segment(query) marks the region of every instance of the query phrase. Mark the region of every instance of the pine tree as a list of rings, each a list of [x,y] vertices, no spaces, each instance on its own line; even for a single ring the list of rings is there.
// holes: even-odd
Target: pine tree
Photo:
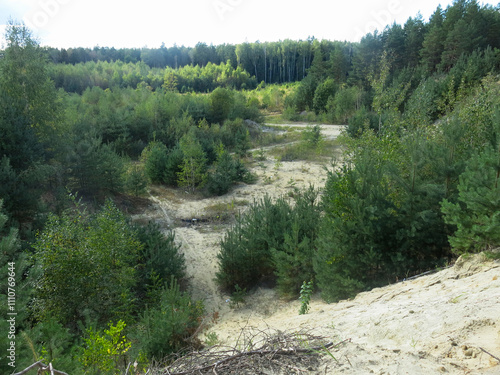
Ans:
[[[452,203],[447,200],[442,201],[442,209],[447,223],[456,226],[456,231],[449,239],[454,251],[459,254],[470,252],[477,252],[494,248],[500,246],[500,146],[495,147],[489,147],[469,160],[466,170],[460,177],[458,203]]]
[[[200,143],[196,138],[194,132],[192,131],[183,136],[180,141],[180,148],[183,154],[183,161],[181,166],[181,170],[178,174],[178,185],[182,187],[186,187],[190,192],[194,192],[197,187],[201,187],[206,181],[206,163],[207,161],[205,153]]]

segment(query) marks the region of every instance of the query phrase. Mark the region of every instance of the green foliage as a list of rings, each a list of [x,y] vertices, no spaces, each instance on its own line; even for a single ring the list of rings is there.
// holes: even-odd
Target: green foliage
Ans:
[[[143,167],[139,165],[131,165],[128,170],[125,179],[125,187],[126,191],[131,193],[136,196],[142,195],[146,192],[147,182],[147,178],[144,171]]]
[[[40,197],[47,187],[47,183],[55,174],[55,164],[49,165],[49,160],[57,148],[61,146],[61,133],[58,129],[60,114],[56,91],[46,72],[45,58],[42,49],[25,26],[16,24],[11,20],[6,28],[5,37],[7,43],[0,61],[0,195],[4,200],[5,209],[15,219],[24,223],[34,217],[39,209]]]
[[[213,167],[213,170],[209,172],[206,185],[208,192],[213,195],[225,195],[237,181],[243,181],[249,173],[248,171],[239,160],[235,160],[224,148],[221,142],[217,148],[217,159]]]
[[[234,103],[234,93],[230,90],[221,88],[217,88],[212,92],[210,97],[211,101],[211,112],[212,122],[222,124],[225,120],[229,118],[230,111]]]
[[[236,285],[248,290],[259,282],[272,277],[273,269],[270,253],[270,248],[277,248],[283,241],[289,222],[290,207],[283,198],[278,199],[274,204],[267,195],[262,201],[254,203],[248,210],[246,214],[238,216],[234,225],[226,234],[221,243],[221,249],[217,256],[219,264],[219,270],[216,274],[216,281],[222,289],[232,292]]]
[[[313,99],[313,105],[312,107],[317,115],[325,111],[329,98],[334,96],[337,89],[337,86],[332,78],[328,78],[320,84],[316,88]]]
[[[314,264],[318,285],[325,300],[332,301],[349,297],[366,287],[379,285],[387,280],[405,277],[409,273],[414,273],[438,263],[448,255],[445,224],[439,212],[440,202],[445,197],[447,180],[438,167],[446,155],[429,140],[429,135],[416,133],[389,141],[386,136],[380,139],[370,137],[370,132],[366,132],[356,141],[351,141],[358,146],[352,149],[351,159],[354,164],[345,165],[341,171],[329,173],[323,196],[323,205],[325,213]],[[455,161],[448,161],[451,167]]]
[[[147,308],[141,316],[138,325],[136,335],[140,346],[150,360],[161,360],[169,354],[176,353],[181,349],[186,346],[188,337],[193,334],[199,324],[199,320],[203,313],[203,307],[198,303],[193,303],[188,295],[181,292],[176,280],[172,278],[169,287],[164,287],[161,291],[156,305]]]
[[[76,142],[75,147],[72,151],[71,156],[71,175],[73,182],[70,187],[81,192],[98,195],[107,192],[122,192],[124,185],[124,177],[125,165],[124,161],[109,145],[102,143],[102,139],[92,138],[86,139],[85,138]]]
[[[245,303],[245,299],[247,295],[247,291],[245,287],[245,289],[241,289],[237,283],[234,287],[234,291],[231,295],[230,302],[229,300],[230,306],[232,309],[240,307],[240,304],[244,304]]]
[[[369,129],[374,130],[378,129],[378,118],[375,114],[370,112],[364,107],[363,107],[358,110],[350,117],[348,121],[347,132],[350,137],[355,138],[360,136],[365,130]]]
[[[301,112],[305,110],[312,109],[313,107],[314,98],[317,86],[317,81],[312,75],[308,75],[306,78],[301,81],[299,86],[294,96],[292,104],[289,102],[287,107],[294,106],[297,112]]]
[[[337,91],[335,95],[330,97],[325,105],[325,108],[332,122],[337,122],[344,125],[361,107],[363,93],[357,86],[347,88],[343,87]]]
[[[170,149],[168,153],[164,171],[163,172],[163,180],[165,184],[172,186],[177,186],[177,182],[179,173],[181,173],[181,166],[182,168],[184,154],[178,143],[174,148]]]
[[[219,269],[216,275],[217,282],[223,290],[233,291],[236,285],[247,290],[261,282],[270,281],[276,277],[282,293],[286,295],[293,296],[297,294],[304,277],[312,278],[312,262],[311,255],[314,251],[313,244],[316,238],[319,221],[319,209],[316,203],[317,192],[311,188],[303,192],[297,192],[295,198],[295,207],[291,206],[283,197],[273,203],[268,196],[259,202],[255,202],[244,215],[237,217],[236,223],[226,234],[221,243],[221,249],[217,256],[219,263]]]
[[[313,148],[319,147],[322,140],[321,128],[318,124],[313,126],[308,126],[302,133],[302,137],[307,146]]]
[[[80,358],[80,362],[94,373],[115,374],[119,374],[126,367],[125,356],[132,344],[122,333],[126,325],[123,320],[119,320],[115,325],[109,322],[109,329],[104,329],[103,333],[90,327],[86,331],[86,338],[84,338],[85,346]]]
[[[377,272],[381,264],[383,249],[390,249],[393,245],[393,238],[388,237],[393,208],[389,201],[389,194],[380,169],[375,167],[367,158],[362,166],[358,161],[355,168],[344,166],[342,171],[329,173],[323,198],[325,213],[318,242],[318,249],[314,261],[314,267],[318,286],[321,290],[323,298],[328,301],[332,301],[348,297],[357,292],[364,286],[369,275]]]
[[[72,325],[85,318],[95,320],[102,324],[116,317],[127,318],[134,309],[133,288],[136,284],[136,259],[142,245],[122,213],[108,200],[104,207],[94,215],[88,215],[83,207],[77,204],[73,211],[66,211],[59,217],[52,215],[49,219],[44,231],[38,235],[33,247],[35,251],[36,266],[40,268],[42,273],[37,281],[35,313],[43,320],[48,316],[53,316],[64,325]]]
[[[25,330],[19,335],[22,339],[20,342],[22,350],[19,357],[23,363],[19,363],[20,367],[26,367],[39,360],[45,363],[52,363],[55,368],[74,369],[76,374],[80,369],[80,365],[76,359],[79,348],[79,339],[74,337],[68,328],[63,327],[54,317],[49,318],[36,324],[33,328]]]
[[[29,29],[23,24],[17,25],[11,20],[7,26],[6,33],[7,47],[4,52],[4,56],[0,62],[0,92],[5,93],[5,97],[15,113],[35,129],[36,136],[40,142],[48,141],[57,134],[54,129],[59,117],[56,91],[52,81],[48,77],[45,57],[42,49],[34,39]]]
[[[149,298],[155,297],[156,290],[158,285],[162,286],[171,281],[172,277],[178,280],[183,280],[185,276],[185,260],[183,254],[179,252],[180,247],[175,242],[175,235],[172,231],[167,233],[166,235],[161,232],[159,225],[149,221],[148,226],[136,226],[138,239],[143,245],[139,253],[137,265],[139,295],[149,294]]]
[[[449,239],[455,253],[459,254],[471,252],[477,252],[494,248],[500,245],[500,148],[489,147],[469,160],[465,171],[460,177],[458,202],[454,204],[445,199],[442,204],[442,209],[447,223],[457,227],[456,231]]]
[[[183,161],[181,166],[181,170],[178,174],[178,186],[187,188],[190,192],[194,192],[197,187],[201,187],[206,181],[206,155],[200,143],[196,138],[193,132],[190,132],[182,137],[179,143],[183,154]]]
[[[304,281],[301,287],[299,301],[300,299],[301,305],[299,312],[299,315],[303,315],[308,313],[309,309],[310,300],[314,290],[313,284],[312,280],[308,282]]]
[[[30,265],[27,261],[26,256],[20,252],[21,242],[19,238],[17,229],[8,226],[9,217],[3,211],[3,202],[0,198],[0,271],[4,278],[0,282],[0,298],[4,301],[0,306],[0,313],[7,318],[11,306],[17,314],[15,317],[16,327],[19,331],[11,332],[11,328],[8,318],[0,320],[0,328],[4,334],[0,339],[0,345],[8,349],[13,338],[8,336],[12,333],[16,334],[24,327],[27,316],[25,308],[20,308],[27,305],[31,292],[28,288],[29,284],[23,281],[23,273],[27,272]],[[7,354],[2,353],[2,360],[0,363],[0,371],[7,373],[11,373],[14,369],[8,365]],[[8,289],[16,291],[14,300],[11,292],[10,294]],[[17,360],[16,365],[21,365]]]
[[[154,142],[149,143],[147,147],[143,151],[141,155],[141,159],[144,163],[146,175],[152,183],[159,183],[164,182],[166,167],[168,159],[168,152],[166,146],[162,143],[154,141]]]

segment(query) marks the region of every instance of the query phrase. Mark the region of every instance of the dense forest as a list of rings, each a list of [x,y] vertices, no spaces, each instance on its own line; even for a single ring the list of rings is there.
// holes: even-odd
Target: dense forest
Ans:
[[[203,196],[225,195],[237,183],[253,183],[256,177],[249,171],[250,149],[264,139],[258,127],[268,113],[279,113],[283,119],[346,124],[342,161],[330,168],[325,186],[295,192],[292,197],[255,202],[245,215],[238,216],[221,242],[217,280],[222,291],[241,294],[264,282],[275,285],[285,298],[297,298],[303,283],[311,281],[329,303],[451,262],[457,255],[490,250],[500,245],[500,9],[468,0],[457,0],[446,9],[438,8],[427,22],[419,16],[364,36],[359,43],[319,40],[244,43],[236,45],[130,49],[67,49],[41,48],[25,25],[9,24],[6,34],[7,45],[0,58],[0,255],[2,304],[0,325],[2,349],[16,344],[14,360],[5,349],[0,356],[2,373],[18,372],[36,361],[51,362],[57,369],[71,373],[107,374],[122,373],[134,361],[139,374],[152,363],[197,342],[192,338],[205,314],[202,301],[192,301],[185,289],[185,262],[172,232],[165,236],[154,223],[143,226],[132,223],[120,206],[125,201],[144,197],[150,184],[164,184]],[[317,127],[308,130],[307,141],[314,148],[322,137]],[[15,326],[8,321],[9,312],[16,311]]]

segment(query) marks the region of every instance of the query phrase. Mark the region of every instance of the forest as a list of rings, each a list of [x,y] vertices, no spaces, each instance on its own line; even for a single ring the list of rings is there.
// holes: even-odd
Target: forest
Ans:
[[[284,298],[298,298],[303,283],[311,281],[324,300],[332,303],[366,290],[449,264],[460,255],[486,251],[487,256],[499,256],[490,251],[500,246],[500,9],[471,0],[457,0],[445,9],[438,7],[427,22],[418,15],[365,36],[357,43],[311,39],[232,45],[133,49],[97,48],[58,49],[41,47],[27,27],[11,22],[6,31],[7,46],[0,54],[0,293],[2,298],[0,327],[2,348],[16,347],[14,360],[2,349],[0,372],[16,373],[36,362],[52,363],[58,370],[73,374],[122,374],[132,362],[137,374],[146,372],[150,364],[198,343],[194,337],[205,315],[202,301],[193,301],[186,288],[186,265],[173,231],[165,236],[156,224],[140,225],[131,221],[124,207],[128,201],[146,200],[149,187],[156,185],[175,187],[201,197],[223,196],[237,185],[256,182],[249,165],[254,157],[249,151],[266,141],[259,127],[271,113],[282,120],[347,125],[342,141],[342,160],[330,166],[325,186],[294,192],[292,199],[263,199],[235,219],[219,246],[217,282],[221,290],[237,296],[262,284],[274,285]],[[313,148],[321,137],[317,126],[305,134]],[[9,324],[9,312],[16,311],[15,326]]]

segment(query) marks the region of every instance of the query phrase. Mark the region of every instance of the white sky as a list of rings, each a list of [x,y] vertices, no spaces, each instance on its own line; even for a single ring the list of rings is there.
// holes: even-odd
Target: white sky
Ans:
[[[8,19],[23,20],[34,32],[41,44],[60,48],[105,46],[118,48],[127,47],[159,47],[163,41],[167,47],[174,45],[194,46],[198,42],[214,44],[283,40],[287,38],[297,40],[313,36],[319,39],[359,41],[362,36],[377,29],[383,30],[386,25],[395,22],[403,25],[406,20],[420,12],[426,21],[440,3],[445,9],[453,0],[339,0],[335,1],[317,0],[146,0],[137,1],[117,0],[0,0],[0,25],[5,25]],[[498,5],[498,0],[479,3]]]

